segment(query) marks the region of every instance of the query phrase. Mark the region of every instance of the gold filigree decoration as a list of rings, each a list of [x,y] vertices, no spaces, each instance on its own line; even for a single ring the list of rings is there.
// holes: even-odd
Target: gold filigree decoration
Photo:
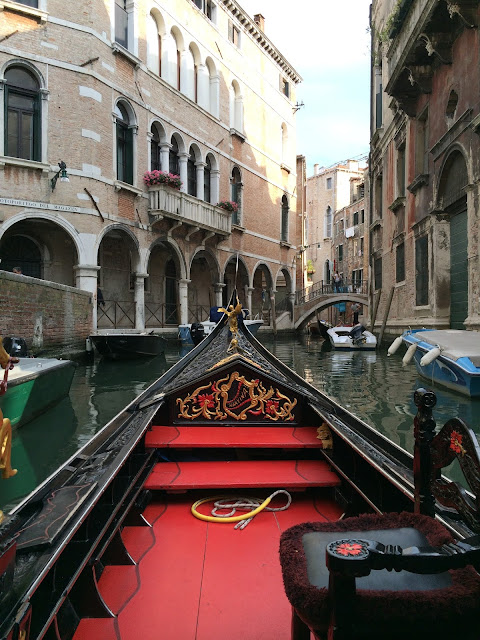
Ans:
[[[317,428],[317,439],[321,440],[323,449],[333,449],[333,439],[331,431],[328,425],[324,422]]]
[[[294,421],[294,416],[292,412],[297,403],[296,399],[292,400],[278,390],[271,387],[267,389],[259,379],[248,380],[237,372],[233,372],[225,377],[197,388],[184,398],[177,398],[176,402],[179,408],[178,418],[193,420],[199,419],[220,421],[230,418],[239,421],[244,421],[248,418],[275,421]]]

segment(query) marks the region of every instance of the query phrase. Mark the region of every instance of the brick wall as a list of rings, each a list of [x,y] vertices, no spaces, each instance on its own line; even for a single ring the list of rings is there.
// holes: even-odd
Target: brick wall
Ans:
[[[61,353],[85,348],[85,339],[92,331],[92,307],[90,294],[72,287],[0,271],[0,336],[16,336],[25,338],[29,349],[35,354],[50,352]]]

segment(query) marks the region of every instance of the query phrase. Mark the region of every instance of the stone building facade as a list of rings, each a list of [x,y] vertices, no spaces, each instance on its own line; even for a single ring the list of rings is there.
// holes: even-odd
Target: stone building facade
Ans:
[[[479,208],[480,149],[479,63],[479,1],[466,0],[373,0],[371,17],[373,62],[372,77],[372,106],[370,171],[372,204],[369,222],[371,237],[372,296],[379,300],[377,323],[383,323],[387,316],[387,332],[398,333],[409,327],[480,329]],[[391,307],[387,308],[392,292]]]
[[[334,231],[334,214],[350,204],[354,195],[352,188],[352,180],[363,181],[363,171],[360,167],[358,161],[349,160],[326,168],[314,164],[314,175],[307,179],[306,195],[307,207],[307,269],[309,284],[314,285],[323,283],[329,285],[334,269],[333,241]]]
[[[99,283],[106,305],[93,309],[93,327],[166,327],[205,318],[210,306],[225,303],[235,285],[243,302],[254,314],[264,310],[280,282],[284,296],[292,300],[295,286],[296,182],[295,87],[301,78],[266,35],[263,16],[249,17],[234,0],[96,0],[67,3],[57,0],[0,0],[0,248],[1,268],[9,272],[18,264],[25,274],[95,293]],[[180,190],[160,181],[167,172],[181,177]],[[235,203],[233,212],[216,205],[221,201]],[[144,183],[145,172],[163,172],[149,177],[152,184]]]

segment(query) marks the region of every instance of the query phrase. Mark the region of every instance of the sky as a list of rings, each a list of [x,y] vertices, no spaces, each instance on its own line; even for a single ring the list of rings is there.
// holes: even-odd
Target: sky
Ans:
[[[236,0],[250,17],[260,12],[265,18],[265,34],[304,80],[297,87],[297,102],[304,102],[304,106],[296,112],[297,134],[297,153],[306,156],[308,176],[313,175],[313,164],[328,167],[343,160],[359,158],[368,154],[369,147],[370,71],[370,36],[368,32],[370,0],[261,0]]]

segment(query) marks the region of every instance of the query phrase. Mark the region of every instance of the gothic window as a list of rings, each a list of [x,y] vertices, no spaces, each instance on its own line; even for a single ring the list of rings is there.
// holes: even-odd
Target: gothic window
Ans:
[[[284,242],[288,242],[288,233],[289,211],[289,205],[287,196],[283,194],[282,198],[281,213],[281,240]]]
[[[241,219],[241,204],[242,188],[241,175],[239,169],[235,166],[232,171],[231,178],[231,200],[237,203],[238,207],[238,211],[233,213],[232,218],[232,224],[240,225]]]
[[[130,116],[124,103],[118,102],[114,111],[116,123],[116,142],[117,180],[133,185],[133,124]]]
[[[178,144],[175,137],[172,136],[171,142],[171,146],[169,152],[169,172],[178,176],[180,172],[179,167],[179,159],[178,155],[179,151]]]
[[[4,153],[8,156],[40,161],[41,157],[41,142],[40,127],[41,107],[39,82],[31,72],[20,66],[12,66],[5,72],[5,91],[6,119],[5,128],[6,136]]]

